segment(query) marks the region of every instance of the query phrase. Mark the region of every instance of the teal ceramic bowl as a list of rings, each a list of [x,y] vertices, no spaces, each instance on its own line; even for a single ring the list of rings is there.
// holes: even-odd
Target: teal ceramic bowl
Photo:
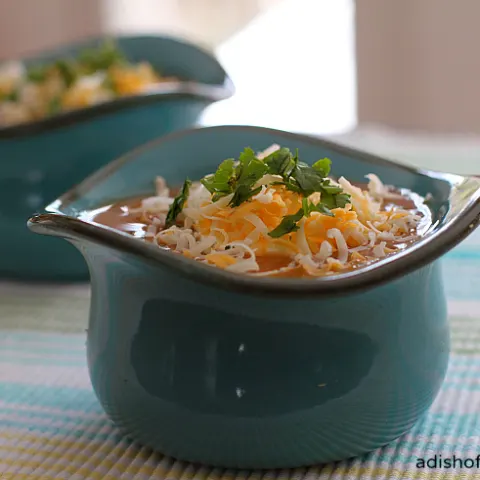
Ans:
[[[129,150],[168,132],[195,125],[203,110],[213,102],[229,97],[233,92],[231,81],[219,63],[211,54],[183,41],[165,37],[119,37],[115,40],[131,61],[147,60],[163,74],[180,77],[184,82],[174,87],[160,86],[158,91],[117,100],[93,107],[62,114],[45,120],[24,125],[0,129],[0,156],[1,162],[0,191],[0,250],[5,253],[0,257],[0,276],[30,280],[86,280],[88,273],[81,255],[67,243],[47,241],[43,238],[30,236],[24,224],[33,211],[39,211],[45,205],[101,167]],[[54,60],[99,43],[101,38],[26,60],[27,64]]]
[[[92,275],[92,298],[87,347],[89,369],[94,390],[108,415],[126,435],[161,452],[185,460],[227,467],[256,468],[281,468],[334,461],[368,452],[389,442],[406,432],[431,405],[444,379],[449,353],[449,332],[439,258],[478,226],[480,211],[480,181],[471,178],[419,171],[314,138],[261,128],[249,127],[212,127],[171,134],[116,161],[50,205],[45,213],[31,219],[28,226],[36,233],[65,238],[83,253]],[[152,194],[152,178],[161,174],[172,184],[179,184],[187,176],[194,180],[212,171],[222,159],[234,156],[246,146],[259,150],[274,143],[298,149],[307,163],[326,156],[332,158],[336,174],[361,182],[365,174],[375,172],[386,182],[432,196],[431,206],[436,227],[410,249],[358,271],[320,279],[277,279],[255,278],[223,271],[165,251],[109,228],[77,219],[79,213],[130,196]]]

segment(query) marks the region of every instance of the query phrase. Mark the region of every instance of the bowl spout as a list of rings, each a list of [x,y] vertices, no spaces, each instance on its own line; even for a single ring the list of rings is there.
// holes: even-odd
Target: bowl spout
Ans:
[[[30,218],[27,223],[28,228],[33,232],[38,234],[63,238],[70,240],[74,240],[81,236],[85,236],[78,233],[74,227],[75,225],[75,220],[70,218],[68,222],[63,221],[67,218],[59,214],[37,214]]]

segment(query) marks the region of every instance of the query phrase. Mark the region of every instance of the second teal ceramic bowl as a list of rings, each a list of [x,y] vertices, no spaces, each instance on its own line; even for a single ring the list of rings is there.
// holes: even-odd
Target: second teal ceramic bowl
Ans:
[[[211,54],[191,44],[168,37],[150,36],[146,37],[119,37],[115,40],[130,61],[146,60],[165,75],[178,77],[185,81],[181,86],[148,94],[119,99],[101,105],[58,115],[49,119],[24,125],[0,129],[0,250],[4,253],[0,258],[0,277],[18,278],[25,280],[85,280],[89,276],[81,256],[69,245],[59,242],[49,242],[42,238],[30,236],[24,224],[32,211],[38,210],[96,170],[125,152],[165,133],[195,125],[205,108],[213,102],[227,98],[233,93],[233,87],[223,68]],[[52,61],[99,43],[101,38],[26,60],[27,64]]]
[[[466,177],[418,171],[317,139],[268,129],[248,127],[214,127],[172,134],[115,162],[47,208],[49,212],[31,219],[29,226],[34,232],[68,239],[83,253],[92,275],[92,300],[87,345],[88,364],[94,390],[108,415],[126,435],[161,452],[185,460],[227,467],[252,468],[281,468],[328,462],[359,455],[384,445],[406,432],[427,410],[438,393],[446,371],[449,351],[449,332],[439,258],[476,227],[480,216],[480,181]],[[171,185],[181,184],[185,177],[196,179],[214,170],[221,160],[235,156],[247,145],[258,151],[274,143],[298,150],[308,164],[327,155],[333,162],[335,172],[359,183],[367,173],[374,173],[387,183],[410,189],[422,195],[433,194],[430,202],[435,226],[430,233],[408,250],[351,273],[317,279],[268,279],[230,273],[163,250],[116,230],[77,219],[79,213],[126,197],[153,194],[152,178],[162,174]]]

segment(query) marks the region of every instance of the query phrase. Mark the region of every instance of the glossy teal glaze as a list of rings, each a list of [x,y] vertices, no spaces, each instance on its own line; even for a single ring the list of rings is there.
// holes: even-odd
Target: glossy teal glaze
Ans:
[[[196,462],[238,468],[281,468],[333,461],[365,453],[389,442],[409,429],[426,410],[434,399],[443,380],[448,361],[449,337],[443,288],[438,262],[377,289],[336,300],[285,300],[219,291],[163,269],[149,267],[124,255],[112,256],[110,249],[91,247],[85,251],[95,278],[88,338],[88,361],[93,387],[106,412],[125,434],[168,455]]]
[[[0,184],[0,247],[5,254],[0,260],[0,276],[36,280],[84,280],[89,276],[83,259],[74,248],[63,242],[50,242],[40,237],[32,237],[25,227],[25,221],[33,211],[37,211],[102,166],[130,149],[168,132],[194,125],[202,111],[216,99],[200,95],[177,95],[161,94],[127,100],[125,104],[114,103],[108,108],[91,109],[52,119],[51,124],[0,129],[0,158],[2,162]],[[165,37],[118,37],[118,44],[132,61],[147,60],[163,73],[219,88],[214,95],[228,97],[232,92],[228,77],[214,57],[193,45]],[[36,58],[27,62],[49,61],[73,53],[97,41],[91,41]]]
[[[456,241],[465,235],[464,226],[449,217],[453,214],[470,224],[480,213],[480,184],[461,177],[424,174],[307,137],[253,127],[217,127],[172,135],[123,159],[94,176],[47,209],[56,212],[33,218],[29,225],[35,232],[68,238],[86,257],[92,276],[92,300],[87,347],[89,368],[93,387],[106,412],[125,434],[163,453],[186,460],[227,467],[252,468],[281,468],[334,461],[365,453],[392,441],[410,428],[431,405],[441,385],[448,363],[449,341],[445,299],[438,260],[406,269],[404,260],[392,260],[393,270],[385,263],[379,266],[381,281],[357,291],[351,285],[366,283],[370,275],[366,270],[340,281],[341,291],[328,292],[326,280],[272,280],[267,288],[262,280],[235,274],[223,276],[222,272],[169,253],[112,230],[74,220],[80,212],[120,198],[152,192],[152,179],[159,174],[175,185],[186,176],[197,178],[213,169],[222,159],[236,155],[247,145],[258,150],[275,142],[298,150],[307,163],[325,156],[332,158],[335,174],[346,174],[355,182],[371,171],[380,175],[386,182],[433,195],[432,208],[441,235],[448,240],[444,230],[459,229]],[[460,187],[472,197],[453,203]],[[429,243],[419,247],[428,256]],[[301,297],[298,285],[308,293]]]

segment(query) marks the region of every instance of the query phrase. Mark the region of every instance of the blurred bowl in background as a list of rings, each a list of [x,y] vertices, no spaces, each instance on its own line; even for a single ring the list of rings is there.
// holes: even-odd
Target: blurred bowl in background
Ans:
[[[121,36],[113,38],[130,62],[146,61],[163,74],[181,79],[178,83],[159,84],[159,88],[143,94],[126,97],[78,110],[63,113],[35,122],[0,129],[0,158],[2,162],[0,177],[0,245],[3,254],[0,260],[0,277],[26,280],[87,280],[88,272],[82,257],[72,246],[29,234],[25,224],[27,218],[100,167],[132,148],[171,131],[192,126],[197,122],[204,109],[214,102],[230,97],[234,91],[232,82],[220,64],[212,54],[188,42],[164,36]],[[23,60],[26,65],[50,62],[77,54],[83,49],[99,45],[105,38],[96,38]]]

